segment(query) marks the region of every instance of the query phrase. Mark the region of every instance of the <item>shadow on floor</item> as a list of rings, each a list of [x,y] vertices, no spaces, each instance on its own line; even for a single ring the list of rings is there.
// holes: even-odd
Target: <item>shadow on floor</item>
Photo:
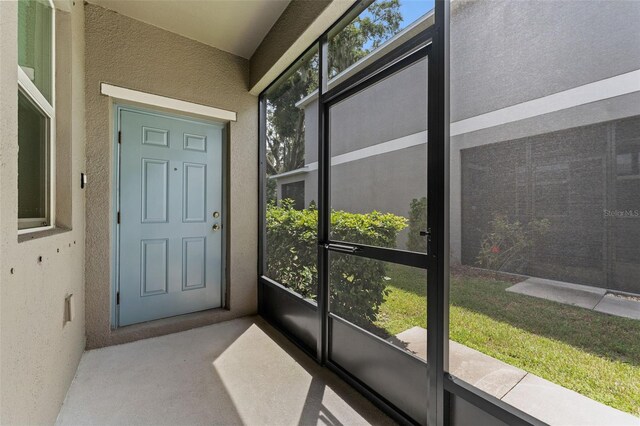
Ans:
[[[335,426],[344,425],[393,424],[390,420],[363,397],[327,370],[322,368],[258,317],[249,317],[151,339],[89,351],[84,354],[57,421],[59,425],[95,424],[106,425],[126,424],[183,425],[310,425],[323,424]]]

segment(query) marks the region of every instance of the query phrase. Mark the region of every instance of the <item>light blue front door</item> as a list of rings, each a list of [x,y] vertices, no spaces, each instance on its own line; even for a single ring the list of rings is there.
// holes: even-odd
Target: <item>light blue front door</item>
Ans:
[[[132,110],[120,109],[120,175],[119,326],[198,311],[222,306],[222,126],[191,120]]]

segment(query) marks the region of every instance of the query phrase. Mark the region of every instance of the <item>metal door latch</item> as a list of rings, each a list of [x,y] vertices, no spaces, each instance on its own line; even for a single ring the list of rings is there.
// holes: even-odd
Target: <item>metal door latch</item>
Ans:
[[[346,253],[355,253],[362,250],[361,249],[360,247],[342,244],[335,244],[331,243],[329,244],[325,244],[325,248],[334,251]]]

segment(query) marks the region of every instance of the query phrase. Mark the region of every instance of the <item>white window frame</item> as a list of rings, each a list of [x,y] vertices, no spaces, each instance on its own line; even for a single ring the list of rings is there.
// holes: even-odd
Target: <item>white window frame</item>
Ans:
[[[55,140],[56,128],[55,101],[56,97],[55,88],[56,46],[55,31],[56,11],[53,0],[47,0],[51,10],[51,104],[47,100],[21,67],[17,64],[18,74],[18,89],[47,117],[48,121],[47,132],[46,136],[48,169],[49,174],[48,181],[49,190],[46,196],[46,209],[47,215],[43,218],[18,218],[18,235],[23,234],[48,230],[55,228],[55,220],[56,202],[55,198],[56,176],[56,147]],[[46,222],[48,220],[49,224],[45,226],[37,226],[21,229],[21,226],[26,226],[30,224]]]

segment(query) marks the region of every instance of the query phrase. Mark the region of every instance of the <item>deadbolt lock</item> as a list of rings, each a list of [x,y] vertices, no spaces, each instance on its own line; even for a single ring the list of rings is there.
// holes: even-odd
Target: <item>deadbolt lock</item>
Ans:
[[[214,213],[213,211],[213,216],[214,218],[218,218],[220,215],[220,213],[216,211]]]

